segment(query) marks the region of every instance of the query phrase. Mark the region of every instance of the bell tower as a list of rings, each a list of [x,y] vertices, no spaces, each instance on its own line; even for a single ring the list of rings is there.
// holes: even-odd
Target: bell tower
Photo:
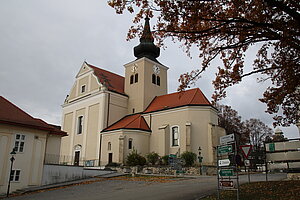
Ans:
[[[125,69],[125,93],[129,96],[128,105],[128,114],[130,114],[144,111],[156,95],[157,96],[167,94],[167,72],[168,68],[160,63],[157,59],[160,54],[160,49],[154,43],[154,39],[151,32],[149,22],[150,18],[146,17],[145,22],[143,33],[140,39],[140,44],[134,48],[134,55],[137,59],[136,60],[124,65]]]

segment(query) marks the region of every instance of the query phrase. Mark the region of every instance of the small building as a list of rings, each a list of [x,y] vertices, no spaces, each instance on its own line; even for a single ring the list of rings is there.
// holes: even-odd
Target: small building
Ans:
[[[63,111],[62,129],[70,134],[62,139],[61,157],[65,155],[69,157],[69,164],[92,166],[102,166],[112,162],[119,163],[125,163],[127,155],[134,150],[143,155],[154,152],[162,156],[173,154],[179,155],[185,151],[191,151],[197,154],[200,146],[202,150],[203,164],[215,164],[215,150],[220,136],[225,135],[225,129],[218,127],[218,119],[217,110],[208,100],[199,88],[168,94],[167,88],[167,72],[169,68],[158,61],[160,49],[154,45],[148,18],[146,18],[143,34],[140,40],[140,44],[134,48],[135,60],[124,65],[125,71],[124,77],[84,62],[76,77],[76,80],[62,107]]]
[[[0,95],[0,193],[6,193],[9,180],[11,181],[11,187],[10,191],[14,191],[18,189],[41,185],[45,155],[48,154],[58,155],[60,151],[61,139],[62,137],[67,135],[66,132],[62,131],[55,126],[49,124],[40,119],[34,118]],[[10,154],[13,150],[14,149],[16,153],[14,156],[15,160],[13,163],[12,173],[10,174],[11,161],[10,160],[11,156]]]

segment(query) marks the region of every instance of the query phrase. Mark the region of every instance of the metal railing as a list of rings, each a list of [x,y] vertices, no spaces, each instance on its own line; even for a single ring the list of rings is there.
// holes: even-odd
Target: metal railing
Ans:
[[[101,162],[100,164],[99,159],[86,159],[83,157],[78,158],[80,159],[75,159],[75,156],[64,155],[46,154],[45,157],[44,164],[48,164],[63,165],[80,166],[89,167],[93,167],[100,166]]]

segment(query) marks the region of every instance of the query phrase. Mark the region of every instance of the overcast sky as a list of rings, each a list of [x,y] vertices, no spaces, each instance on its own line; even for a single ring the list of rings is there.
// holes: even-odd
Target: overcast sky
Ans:
[[[124,75],[124,69],[123,65],[135,59],[133,55],[133,47],[139,44],[138,39],[126,41],[127,32],[132,23],[133,16],[128,14],[120,15],[115,14],[114,10],[107,5],[106,0],[0,0],[0,95],[4,97],[34,117],[44,119],[46,122],[61,125],[61,107],[75,80],[76,75],[84,61],[117,74]],[[256,77],[248,77],[240,84],[229,89],[227,98],[221,102],[237,110],[244,120],[252,118],[258,118],[271,127],[272,117],[264,112],[266,106],[258,101],[268,84],[264,83],[257,83]],[[168,41],[166,50],[161,49],[161,54],[158,60],[169,68],[168,75],[169,93],[175,92],[179,84],[177,80],[180,74],[195,69],[201,65],[196,50],[192,55],[192,59],[188,58],[179,45]],[[213,92],[212,81],[215,75],[215,68],[205,72],[195,86],[200,88],[210,100]],[[284,132],[286,137],[293,138],[300,136],[295,125],[288,128],[281,128]],[[251,64],[254,58],[255,46],[248,54],[247,66]],[[220,62],[216,61],[211,65],[216,67]]]

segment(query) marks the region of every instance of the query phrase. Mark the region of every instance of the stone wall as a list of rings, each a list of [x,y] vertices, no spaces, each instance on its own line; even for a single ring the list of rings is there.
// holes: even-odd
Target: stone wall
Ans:
[[[194,176],[205,175],[216,175],[216,167],[214,166],[202,166],[200,170],[200,167],[184,167],[180,170],[175,170],[168,166],[136,166],[134,167],[124,166],[122,167],[116,167],[110,168],[117,171],[120,173],[148,174],[163,175],[172,175],[181,174]]]

